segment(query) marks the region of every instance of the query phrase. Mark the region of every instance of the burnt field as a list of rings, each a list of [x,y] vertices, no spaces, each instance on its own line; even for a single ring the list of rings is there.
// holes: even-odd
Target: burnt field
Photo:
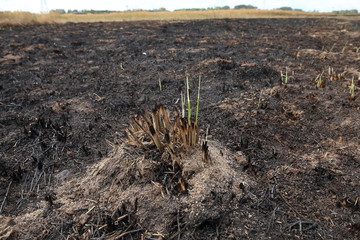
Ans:
[[[76,23],[2,27],[0,35],[0,239],[358,239],[360,235],[360,97],[356,88],[360,86],[360,21],[352,19],[289,18],[285,19],[237,19],[95,23]],[[209,161],[203,162],[196,146],[178,154],[179,162],[175,163],[149,143],[146,150],[128,144],[124,137],[130,118],[161,104],[172,111],[174,106],[181,110],[181,91],[185,91],[185,75],[189,76],[192,103],[195,104],[198,82],[201,76],[199,127],[202,138],[208,128]],[[354,96],[349,92],[352,79],[355,87]],[[316,76],[321,76],[323,83],[315,82]]]

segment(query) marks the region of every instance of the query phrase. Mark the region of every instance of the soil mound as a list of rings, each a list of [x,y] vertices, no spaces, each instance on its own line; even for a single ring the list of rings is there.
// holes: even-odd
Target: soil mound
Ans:
[[[123,145],[115,148],[112,155],[89,167],[85,173],[74,176],[68,181],[64,182],[55,190],[57,201],[61,206],[58,210],[60,214],[71,216],[73,222],[82,223],[74,229],[73,235],[84,239],[105,236],[105,239],[117,239],[128,234],[139,239],[143,237],[157,237],[157,239],[172,239],[202,230],[204,226],[218,220],[235,208],[242,197],[244,189],[253,184],[249,177],[237,171],[245,160],[244,156],[240,154],[233,154],[218,142],[212,140],[209,144],[210,163],[201,163],[200,151],[195,150],[183,156],[182,158],[196,162],[184,173],[186,183],[176,184],[170,186],[166,184],[169,178],[175,179],[179,173],[163,166],[162,162],[156,159],[156,152],[151,153],[155,158],[137,150]]]

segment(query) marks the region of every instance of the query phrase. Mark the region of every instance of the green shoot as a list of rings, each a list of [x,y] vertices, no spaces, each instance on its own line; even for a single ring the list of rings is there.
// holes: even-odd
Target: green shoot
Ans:
[[[319,88],[324,88],[325,86],[325,82],[322,78],[322,76],[324,72],[324,71],[318,75],[315,80],[317,84],[316,87]]]
[[[160,91],[164,90],[163,89],[161,80],[159,77],[158,82]]]
[[[201,76],[199,76],[198,92],[196,107],[195,122],[196,127],[198,124],[199,107],[200,103],[200,90]]]
[[[122,64],[121,62],[119,66],[121,70],[124,70],[123,62]]]
[[[285,84],[287,84],[289,79],[288,76],[287,70],[286,68],[285,74],[285,76],[281,70],[280,74],[281,73],[280,79],[281,77],[281,81]]]
[[[355,91],[356,87],[354,81],[354,77],[353,77],[350,85],[348,86],[350,90],[351,98],[355,98]]]
[[[191,120],[191,107],[190,94],[189,81],[189,77],[190,76],[186,75],[186,82],[187,98],[187,102],[188,118],[188,123],[190,126]]]

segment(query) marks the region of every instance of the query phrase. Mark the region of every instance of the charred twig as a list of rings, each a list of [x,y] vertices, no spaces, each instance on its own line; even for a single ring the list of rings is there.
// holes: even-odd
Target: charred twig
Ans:
[[[304,218],[302,214],[301,214],[289,204],[287,200],[284,198],[280,192],[278,192],[278,194],[280,197],[291,210],[294,211],[295,214],[299,216],[297,217]]]
[[[7,189],[5,196],[0,207],[0,216],[2,212],[4,206],[9,193],[9,190],[12,183],[12,181],[10,181],[10,182]]]
[[[36,181],[34,187],[34,191],[35,189],[36,185],[39,190],[39,183],[44,173],[45,175],[45,173],[46,172],[42,171],[38,177]]]
[[[207,141],[204,141],[202,144],[202,160],[203,162],[208,163],[209,161],[209,157],[208,150]]]
[[[127,235],[138,232],[145,230],[143,229],[133,229],[135,230],[126,231],[117,235],[111,234],[113,235],[106,237],[106,235],[104,239],[109,240],[114,240],[119,239],[126,236]]]
[[[280,207],[276,206],[273,211],[271,216],[270,219],[268,227],[267,232],[271,232],[270,231],[273,227],[274,222],[276,217],[276,212],[279,208]]]
[[[318,224],[314,222],[306,221],[298,220],[300,221],[297,221],[289,225],[288,228],[291,229],[295,227],[297,225],[299,225],[299,232],[302,236],[303,232],[305,232],[317,227],[318,225]],[[309,225],[307,227],[303,226],[305,225]]]
[[[202,161],[206,163],[209,161],[209,156],[208,147],[207,142],[208,144],[209,127],[207,127],[205,135],[205,139],[202,143]]]
[[[261,197],[261,201],[260,199],[257,203],[257,208],[259,208],[265,201],[269,199],[270,194],[269,193],[270,190],[267,188]]]
[[[36,181],[37,169],[35,169],[35,172],[33,177],[30,183],[30,187],[28,191],[29,192],[31,192],[33,189],[34,185],[34,181]]]

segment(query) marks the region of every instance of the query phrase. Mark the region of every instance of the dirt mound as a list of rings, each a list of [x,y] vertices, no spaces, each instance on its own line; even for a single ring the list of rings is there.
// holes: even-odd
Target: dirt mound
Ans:
[[[106,239],[117,239],[128,234],[138,239],[142,237],[157,237],[157,239],[173,239],[180,236],[184,237],[191,233],[204,231],[204,226],[221,218],[237,207],[239,201],[243,196],[243,191],[255,183],[248,177],[240,172],[241,165],[246,162],[245,157],[239,153],[233,154],[218,142],[212,140],[209,144],[209,154],[211,159],[210,163],[203,163],[199,157],[201,152],[195,150],[182,157],[197,162],[197,167],[191,170],[188,166],[186,177],[186,192],[168,188],[164,184],[167,178],[175,178],[177,173],[163,168],[160,179],[158,170],[162,168],[162,161],[144,153],[124,145],[115,148],[110,156],[89,167],[83,174],[75,174],[62,182],[53,192],[56,197],[56,206],[49,206],[50,209],[55,207],[58,216],[76,223],[71,232],[71,236],[83,239],[102,237]]]

